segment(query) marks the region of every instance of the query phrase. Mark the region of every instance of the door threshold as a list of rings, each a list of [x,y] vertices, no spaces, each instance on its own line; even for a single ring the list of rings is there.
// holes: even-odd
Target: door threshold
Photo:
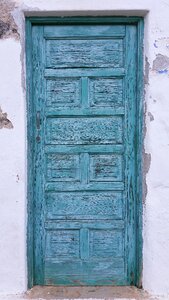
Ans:
[[[153,299],[147,293],[142,290],[135,287],[127,286],[120,286],[116,287],[108,286],[76,286],[78,287],[73,286],[67,287],[69,286],[34,286],[33,288],[26,293],[24,299],[43,299],[47,300],[62,299],[112,299],[130,299],[135,300],[139,299],[140,300]]]

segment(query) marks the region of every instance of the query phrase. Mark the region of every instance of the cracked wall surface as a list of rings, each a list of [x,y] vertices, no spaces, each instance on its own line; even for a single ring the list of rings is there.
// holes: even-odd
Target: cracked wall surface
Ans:
[[[165,0],[121,0],[117,1],[107,0],[87,0],[83,1],[75,0],[14,0],[0,0],[0,107],[0,144],[4,146],[0,150],[0,162],[1,166],[0,179],[1,186],[0,201],[0,234],[1,238],[0,249],[0,294],[18,293],[27,290],[26,224],[27,216],[26,203],[27,195],[26,186],[27,182],[26,171],[27,156],[26,151],[26,105],[25,82],[26,75],[25,64],[25,30],[24,15],[44,16],[67,15],[110,15],[141,16],[145,17],[144,54],[144,128],[143,137],[144,141],[143,158],[143,252],[143,288],[154,294],[169,295],[169,282],[168,278],[169,262],[169,241],[168,237],[169,227],[169,158],[169,95],[169,24],[168,20],[169,12],[169,2]],[[9,128],[13,130],[5,130]]]
[[[12,13],[16,6],[15,2],[8,0],[1,0],[0,3],[0,39],[14,37],[15,39],[19,39],[19,35],[17,26],[12,15]]]

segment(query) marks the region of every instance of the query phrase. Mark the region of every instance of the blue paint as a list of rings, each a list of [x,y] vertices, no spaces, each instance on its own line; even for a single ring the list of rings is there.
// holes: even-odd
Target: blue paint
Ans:
[[[161,74],[167,74],[168,72],[168,70],[166,69],[162,70],[159,70],[158,73]]]
[[[156,45],[157,41],[158,40],[155,40],[154,45],[155,48],[158,48],[157,43]]]

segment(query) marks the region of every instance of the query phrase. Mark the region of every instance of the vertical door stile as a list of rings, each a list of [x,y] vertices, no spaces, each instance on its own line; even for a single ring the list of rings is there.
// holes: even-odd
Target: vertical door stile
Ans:
[[[81,228],[80,231],[80,255],[82,260],[86,260],[89,259],[89,232],[88,228]]]
[[[81,78],[82,86],[82,107],[85,108],[83,109],[88,108],[88,79],[87,77],[83,77]]]
[[[126,133],[125,137],[126,151],[125,162],[126,160],[126,171],[125,175],[126,181],[126,198],[127,202],[126,209],[126,248],[126,261],[127,269],[128,285],[134,285],[136,281],[136,224],[136,160],[137,147],[136,138],[136,103],[137,99],[136,84],[136,71],[137,55],[137,33],[136,26],[132,25],[126,25],[126,35],[125,39],[126,47],[126,62],[125,93],[125,98],[126,112],[125,119]]]
[[[44,203],[44,165],[44,124],[43,120],[44,102],[44,67],[43,63],[44,59],[44,47],[43,30],[43,26],[33,26],[32,30],[33,48],[33,92],[35,103],[34,118],[36,119],[35,138],[35,182],[36,190],[35,188],[34,211],[35,216],[34,219],[34,253],[35,261],[34,272],[35,284],[44,284],[44,247],[45,243],[44,238],[45,237],[44,232],[44,214],[45,210]]]

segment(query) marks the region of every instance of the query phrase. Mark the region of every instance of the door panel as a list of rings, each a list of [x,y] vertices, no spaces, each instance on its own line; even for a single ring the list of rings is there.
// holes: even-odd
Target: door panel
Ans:
[[[75,145],[79,144],[80,145],[97,144],[101,145],[106,144],[122,144],[123,120],[121,116],[116,116],[108,117],[110,116],[98,117],[92,117],[88,118],[79,116],[75,117],[70,117],[55,118],[51,117],[52,118],[47,118],[46,123],[46,130],[45,134],[46,138],[46,143],[50,144]]]
[[[95,67],[99,68],[106,67],[115,67],[115,68],[123,66],[123,39],[103,40],[83,40],[85,39],[79,40],[72,40],[47,40],[46,45],[46,68],[63,68],[67,67],[71,68],[88,67]]]
[[[84,191],[76,192],[71,192],[53,193],[51,192],[46,195],[47,200],[46,201],[46,208],[47,218],[51,219],[66,219],[75,220],[80,219],[80,220],[84,219],[90,220],[99,218],[100,219],[112,219],[119,220],[123,218],[124,208],[123,210],[124,200],[124,196],[122,192],[111,192],[105,191],[99,192],[95,191],[91,192]]]
[[[34,156],[35,167],[34,200],[34,284],[50,285],[125,285],[134,283],[136,264],[136,180],[136,164],[137,146],[135,141],[137,120],[136,111],[136,73],[137,51],[137,34],[135,25],[73,25],[69,26],[57,25],[40,25],[32,27],[33,46],[32,50],[33,66],[33,82],[34,118],[36,122]]]

